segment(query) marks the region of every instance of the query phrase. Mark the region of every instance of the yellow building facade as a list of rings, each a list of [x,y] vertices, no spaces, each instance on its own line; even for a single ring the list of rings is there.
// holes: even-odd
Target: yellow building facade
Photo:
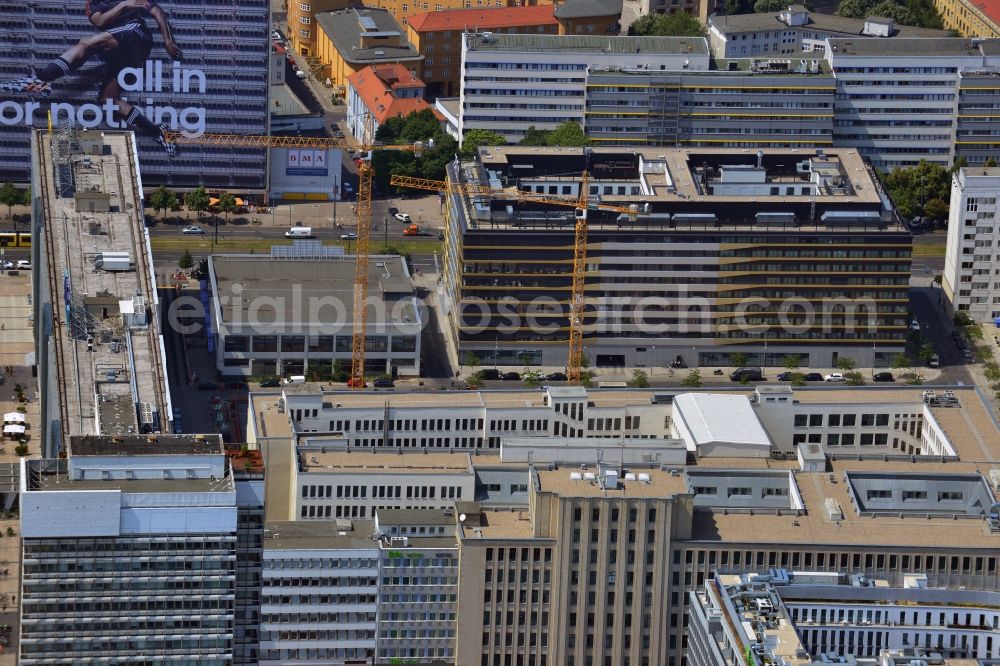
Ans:
[[[970,0],[935,0],[934,4],[941,15],[945,28],[957,31],[960,35],[969,37],[990,38],[1000,37],[1000,3],[996,0],[984,0],[976,3]]]

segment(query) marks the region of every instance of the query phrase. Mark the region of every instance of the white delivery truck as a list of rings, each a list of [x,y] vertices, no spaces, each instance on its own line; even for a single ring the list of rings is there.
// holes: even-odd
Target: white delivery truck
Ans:
[[[130,260],[130,254],[127,252],[101,252],[96,255],[95,260],[95,268],[100,270],[109,271],[128,271],[132,269],[132,264]]]
[[[307,226],[296,226],[289,229],[284,235],[288,238],[294,239],[303,238],[313,238],[312,228]]]

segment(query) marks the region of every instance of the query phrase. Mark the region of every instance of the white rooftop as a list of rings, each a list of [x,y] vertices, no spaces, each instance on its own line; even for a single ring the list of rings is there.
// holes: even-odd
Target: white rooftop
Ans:
[[[748,456],[769,456],[771,442],[752,407],[748,396],[707,393],[688,393],[675,396],[673,403],[673,417],[681,438],[685,440],[688,450],[696,453],[701,457],[712,455]]]

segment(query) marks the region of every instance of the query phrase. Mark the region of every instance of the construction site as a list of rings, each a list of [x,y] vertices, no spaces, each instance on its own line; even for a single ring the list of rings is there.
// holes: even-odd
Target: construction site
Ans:
[[[32,216],[34,273],[36,352],[42,408],[41,425],[42,454],[46,457],[59,456],[70,436],[91,435],[117,436],[168,431],[172,412],[166,378],[164,349],[158,321],[158,302],[152,270],[152,256],[143,219],[142,189],[133,134],[126,132],[55,131],[34,133],[32,146],[34,201]]]

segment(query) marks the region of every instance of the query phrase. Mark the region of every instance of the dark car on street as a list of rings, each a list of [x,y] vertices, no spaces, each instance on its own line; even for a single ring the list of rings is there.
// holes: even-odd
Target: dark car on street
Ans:
[[[814,373],[809,373],[805,374],[805,381],[824,381],[824,378],[822,374],[813,372]]]
[[[894,375],[890,372],[880,372],[873,375],[873,382],[894,382],[895,380]]]
[[[501,379],[507,381],[517,381],[521,379],[520,373],[511,371],[512,372],[506,372],[501,375]]]
[[[559,372],[555,372],[547,375],[546,378],[547,381],[567,381],[567,377],[566,374]]]
[[[484,380],[497,380],[501,379],[501,373],[496,369],[489,368],[478,371],[479,376]]]

